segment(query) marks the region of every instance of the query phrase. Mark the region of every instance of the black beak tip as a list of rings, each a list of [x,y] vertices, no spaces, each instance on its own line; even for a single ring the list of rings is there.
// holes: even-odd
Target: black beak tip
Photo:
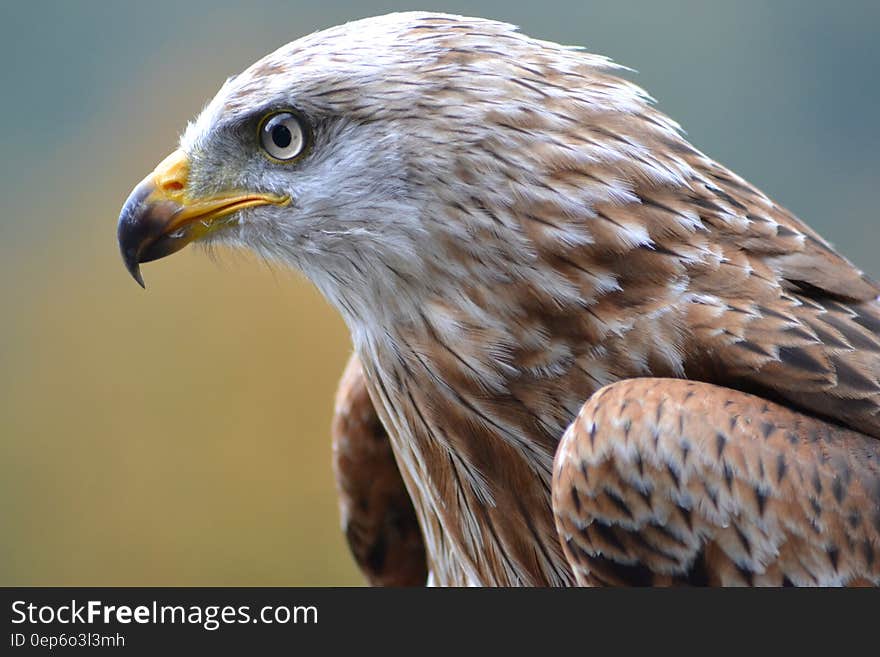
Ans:
[[[126,201],[120,213],[117,228],[117,239],[124,264],[127,270],[139,285],[145,289],[145,285],[140,269],[140,263],[144,260],[141,256],[144,249],[152,240],[154,227],[150,221],[144,221],[147,210],[144,203],[155,187],[150,180],[145,180],[135,187]]]
[[[140,265],[136,258],[129,259],[124,255],[123,257],[125,264],[127,270],[137,283],[145,290],[145,283],[140,269]]]

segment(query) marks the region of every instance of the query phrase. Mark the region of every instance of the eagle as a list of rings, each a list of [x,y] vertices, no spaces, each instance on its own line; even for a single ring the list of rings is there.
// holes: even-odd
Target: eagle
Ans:
[[[372,584],[460,586],[675,585],[880,585],[880,288],[813,230],[745,180],[695,148],[643,89],[619,76],[621,66],[578,48],[531,38],[505,22],[410,11],[350,22],[288,43],[230,79],[181,135],[178,147],[133,189],[118,218],[117,236],[125,266],[143,286],[139,265],[176,252],[190,243],[239,245],[302,272],[339,311],[350,330],[354,351],[338,393],[332,431],[344,530],[357,560]]]

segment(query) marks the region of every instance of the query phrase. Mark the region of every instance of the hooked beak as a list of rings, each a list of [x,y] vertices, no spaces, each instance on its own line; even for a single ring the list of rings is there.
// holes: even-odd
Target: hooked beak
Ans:
[[[195,199],[187,193],[189,161],[185,153],[178,148],[166,158],[132,190],[121,211],[117,228],[117,238],[124,263],[129,272],[141,286],[145,288],[139,264],[158,259],[176,252],[191,242],[207,234],[219,226],[217,220],[246,208],[269,204],[284,205],[289,204],[289,198],[271,194],[236,192]]]

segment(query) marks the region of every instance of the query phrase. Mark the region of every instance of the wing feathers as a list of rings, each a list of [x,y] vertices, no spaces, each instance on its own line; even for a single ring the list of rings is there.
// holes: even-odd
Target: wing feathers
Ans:
[[[880,583],[880,442],[857,433],[835,427],[750,395],[705,384],[661,379],[633,379],[603,388],[587,403],[565,435],[555,460],[553,503],[558,529],[568,558],[581,584],[662,584],[687,583],[757,585],[816,585]]]
[[[332,426],[333,458],[343,529],[356,562],[370,583],[375,586],[423,586],[427,578],[425,546],[412,503],[397,466],[387,434],[378,417],[367,392],[363,373],[359,360],[353,354],[339,383]]]

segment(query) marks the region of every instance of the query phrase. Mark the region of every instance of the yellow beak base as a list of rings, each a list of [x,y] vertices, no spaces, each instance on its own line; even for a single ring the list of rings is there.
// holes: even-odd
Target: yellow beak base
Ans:
[[[191,242],[205,235],[218,226],[217,221],[245,208],[269,204],[284,205],[289,204],[289,198],[271,194],[234,192],[202,198],[194,198],[188,195],[189,160],[183,151],[176,150],[166,158],[132,190],[121,211],[117,227],[117,236],[122,257],[128,271],[143,288],[144,284],[139,265],[175,253]]]

